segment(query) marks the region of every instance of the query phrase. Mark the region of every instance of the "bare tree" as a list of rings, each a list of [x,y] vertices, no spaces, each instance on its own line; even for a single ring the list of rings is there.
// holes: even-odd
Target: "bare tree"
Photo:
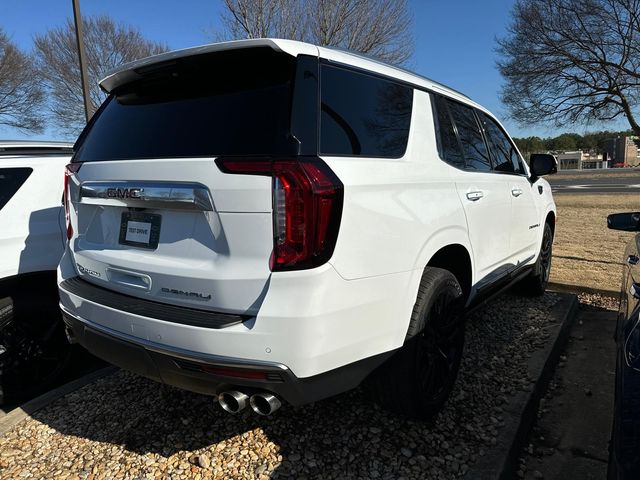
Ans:
[[[42,35],[37,35],[34,40],[38,65],[50,95],[49,107],[55,124],[62,133],[73,136],[77,135],[85,124],[82,90],[74,25],[69,18],[63,27],[55,28]],[[111,70],[124,63],[166,51],[165,45],[145,39],[138,30],[130,26],[118,25],[108,15],[91,18],[83,17],[83,25],[91,103],[91,112],[101,104],[105,97],[97,83]]]
[[[411,30],[411,21],[406,0],[223,0],[226,8],[222,18],[226,31],[226,37],[235,39],[272,37],[306,41],[320,45],[340,47],[360,52],[394,64],[402,64],[410,58],[413,52],[413,40]]]
[[[624,115],[636,135],[640,135],[640,126],[636,118],[640,91],[640,0],[518,0],[512,12],[512,22],[506,37],[498,40],[498,52],[501,56],[498,67],[506,82],[501,95],[512,117],[523,124],[549,122],[565,126],[567,122],[588,123],[595,121],[608,121]]]
[[[304,34],[305,25],[300,22],[302,18],[301,2],[297,0],[224,0],[226,10],[222,16],[222,21],[226,31],[223,37],[227,39],[256,38],[274,37],[301,40]]]
[[[41,113],[43,97],[43,91],[31,58],[26,54],[20,51],[0,28],[0,124],[18,129],[37,133],[43,130],[43,119]]]

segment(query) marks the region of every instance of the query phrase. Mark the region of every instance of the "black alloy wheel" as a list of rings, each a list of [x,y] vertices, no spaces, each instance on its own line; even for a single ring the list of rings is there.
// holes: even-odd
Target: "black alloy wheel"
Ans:
[[[419,371],[418,378],[421,383],[421,389],[425,394],[423,401],[428,405],[436,406],[442,401],[442,397],[448,395],[450,387],[456,378],[464,341],[464,328],[460,309],[455,297],[451,292],[445,291],[437,297],[425,320],[425,328],[415,340],[421,345],[415,349]]]
[[[384,408],[398,414],[415,419],[430,420],[441,410],[453,387],[460,365],[464,344],[464,310],[465,297],[456,277],[450,272],[441,268],[427,267],[423,273],[404,345],[395,352],[393,356],[373,373],[368,382],[374,395]]]

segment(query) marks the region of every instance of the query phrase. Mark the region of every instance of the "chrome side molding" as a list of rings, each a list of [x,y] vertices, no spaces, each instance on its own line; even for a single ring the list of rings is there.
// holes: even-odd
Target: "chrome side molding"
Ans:
[[[81,183],[79,197],[80,203],[97,205],[135,207],[140,208],[154,208],[201,211],[214,211],[213,202],[209,189],[200,183],[178,182],[164,182],[158,181],[154,182],[138,181],[89,181]]]

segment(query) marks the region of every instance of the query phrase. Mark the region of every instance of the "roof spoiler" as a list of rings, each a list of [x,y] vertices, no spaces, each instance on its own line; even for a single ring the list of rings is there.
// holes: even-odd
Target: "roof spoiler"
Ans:
[[[98,83],[105,93],[110,93],[120,86],[130,83],[141,78],[146,74],[157,69],[161,69],[166,66],[174,65],[177,59],[216,52],[267,46],[279,51],[295,56],[302,54],[318,56],[318,49],[313,45],[296,41],[276,39],[249,39],[211,44],[174,51],[156,55],[125,64],[112,71]]]

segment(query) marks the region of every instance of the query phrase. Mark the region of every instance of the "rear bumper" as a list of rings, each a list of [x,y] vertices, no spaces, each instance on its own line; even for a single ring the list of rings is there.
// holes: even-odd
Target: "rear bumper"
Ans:
[[[78,276],[71,252],[67,249],[57,270],[60,305],[74,317],[84,319],[94,328],[139,343],[151,342],[167,351],[182,351],[215,357],[247,359],[254,362],[286,365],[297,378],[309,378],[398,348],[403,345],[422,271],[412,271],[348,281],[343,279],[330,264],[310,270],[272,273],[257,313],[238,323],[232,322],[216,328],[207,320],[207,326],[188,324],[185,316],[194,310],[181,306],[177,312],[164,304],[156,304],[161,310],[161,315],[142,301],[133,302],[129,296],[109,295],[109,299],[102,298],[102,294],[114,293],[91,283],[89,278],[81,277],[97,292],[80,291],[68,286]],[[145,297],[138,292],[132,292],[140,301]],[[203,312],[198,310],[198,324]]]
[[[265,390],[274,393],[292,405],[296,406],[320,400],[354,388],[362,382],[368,374],[387,359],[394,352],[388,352],[364,359],[312,377],[298,378],[284,365],[266,362],[252,362],[241,359],[199,354],[176,349],[168,350],[165,346],[131,337],[105,329],[71,313],[61,305],[64,321],[74,339],[92,353],[106,361],[127,370],[163,383],[199,393],[213,395],[229,389],[238,389],[248,393]],[[243,378],[235,375],[259,375],[264,378]],[[218,374],[222,370],[230,371],[231,375]]]
[[[83,276],[86,288],[73,288],[77,274],[71,251],[67,249],[58,268],[58,281],[60,305],[80,342],[90,351],[112,363],[169,384],[203,393],[214,394],[227,385],[261,388],[281,395],[284,400],[295,405],[321,399],[355,387],[388,356],[403,344],[421,274],[419,270],[347,281],[329,264],[310,270],[272,273],[257,314],[249,315],[196,311],[180,306],[176,309],[133,292],[130,296],[99,287]],[[182,363],[180,359],[199,364],[225,366],[240,363],[244,365],[279,368],[282,382],[219,377]],[[243,318],[239,322],[231,316]]]

